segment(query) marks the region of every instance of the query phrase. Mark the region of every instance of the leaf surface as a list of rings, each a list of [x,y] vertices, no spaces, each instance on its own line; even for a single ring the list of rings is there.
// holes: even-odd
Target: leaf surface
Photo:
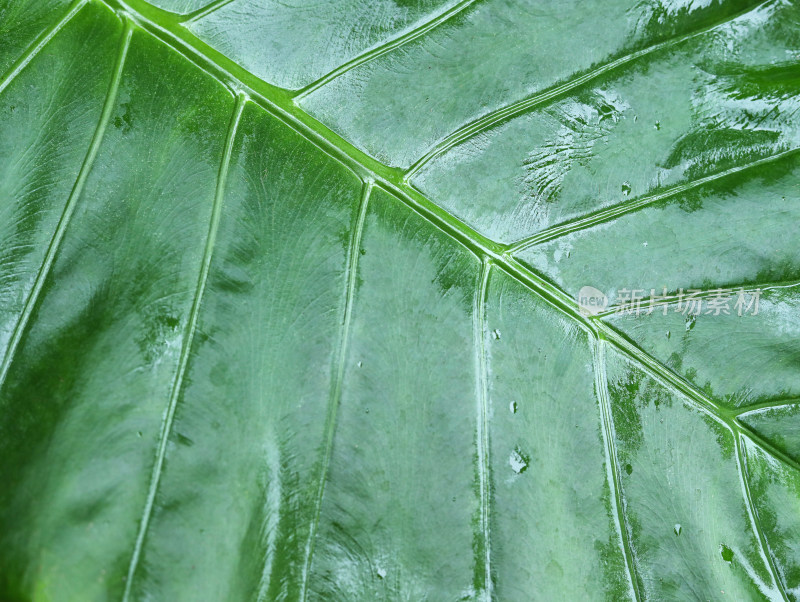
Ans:
[[[529,2],[507,0],[336,2],[257,0],[102,0],[54,1],[0,0],[0,477],[0,598],[12,600],[535,600],[799,599],[800,472],[797,252],[800,47],[798,4],[789,0]],[[703,303],[728,294],[728,312],[686,311],[685,292],[698,289]],[[596,287],[609,304],[588,316],[576,299],[584,286]],[[620,312],[631,289],[642,292],[636,311]],[[737,312],[736,294],[759,303]]]

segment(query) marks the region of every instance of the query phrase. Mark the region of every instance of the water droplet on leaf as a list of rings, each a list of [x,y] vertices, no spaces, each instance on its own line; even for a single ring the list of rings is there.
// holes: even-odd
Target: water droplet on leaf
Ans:
[[[724,544],[720,544],[720,551],[722,558],[725,562],[731,563],[733,559],[734,555],[733,550]]]
[[[496,340],[500,340],[501,336],[499,329],[496,329],[492,331],[492,337]]]
[[[518,406],[516,401],[511,401],[509,405],[509,409],[512,414],[514,414],[517,412]]]
[[[674,528],[674,532],[676,536],[679,536],[681,534],[682,530],[682,526],[679,524],[675,524]]]
[[[629,182],[628,183],[627,181],[622,183],[621,189],[624,196],[628,196],[631,192],[632,188]]]
[[[526,471],[530,462],[530,457],[522,453],[520,449],[516,448],[511,454],[509,458],[509,463],[513,471],[517,474],[521,474]]]

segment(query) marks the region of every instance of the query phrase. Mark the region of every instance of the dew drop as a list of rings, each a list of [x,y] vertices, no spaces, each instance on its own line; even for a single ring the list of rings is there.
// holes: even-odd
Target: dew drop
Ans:
[[[386,570],[382,568],[378,568],[376,572],[378,577],[381,579],[383,579],[386,577],[387,573],[387,571]]]
[[[667,330],[669,331],[666,331],[666,337],[668,340],[671,336],[671,331]]]
[[[492,337],[496,340],[500,340],[501,336],[499,329],[496,329],[492,331]]]
[[[518,406],[516,401],[511,401],[509,405],[509,409],[512,414],[513,414],[517,413],[518,407]]]
[[[720,544],[720,551],[722,558],[725,562],[731,563],[733,559],[734,555],[733,550],[724,544]]]
[[[628,196],[631,192],[632,188],[629,182],[625,181],[623,183],[621,187],[622,192],[624,196]]]
[[[679,536],[681,534],[682,530],[682,526],[679,524],[675,524],[674,528],[674,532],[676,536]]]
[[[660,121],[656,121],[654,125],[654,127],[656,130],[660,130],[661,129],[661,125]]]
[[[633,471],[633,468],[631,464],[626,464],[624,468],[625,468],[626,473],[629,475],[631,475]]]
[[[614,107],[607,104],[603,104],[603,105],[599,107],[599,111],[600,117],[599,121],[603,121],[607,119],[611,119],[616,123],[617,119]]]
[[[685,329],[687,332],[693,329],[695,325],[697,319],[696,315],[688,315],[685,321]]]
[[[513,471],[517,474],[521,474],[526,471],[529,465],[530,459],[527,455],[522,453],[520,449],[516,448],[511,454],[509,458],[509,463]]]
[[[358,361],[357,363],[357,367],[361,368],[363,366],[363,362],[362,361]]]

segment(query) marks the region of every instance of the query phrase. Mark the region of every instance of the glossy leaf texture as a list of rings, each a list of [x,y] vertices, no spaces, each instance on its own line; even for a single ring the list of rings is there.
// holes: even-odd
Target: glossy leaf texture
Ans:
[[[800,600],[800,258],[796,242],[800,212],[800,6],[795,0],[345,0],[323,3],[306,0],[0,0],[0,600],[516,600]],[[586,312],[577,296],[588,285],[605,299],[598,311]],[[688,310],[687,291],[704,306]]]

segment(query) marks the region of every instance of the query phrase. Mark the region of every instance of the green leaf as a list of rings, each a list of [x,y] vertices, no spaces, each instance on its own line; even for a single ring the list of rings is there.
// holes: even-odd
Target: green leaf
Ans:
[[[667,599],[798,600],[800,596],[800,258],[795,242],[800,211],[800,6],[791,0],[419,1],[129,0],[0,0],[0,567],[0,600],[662,600]],[[588,310],[580,291],[588,286],[601,304]]]

